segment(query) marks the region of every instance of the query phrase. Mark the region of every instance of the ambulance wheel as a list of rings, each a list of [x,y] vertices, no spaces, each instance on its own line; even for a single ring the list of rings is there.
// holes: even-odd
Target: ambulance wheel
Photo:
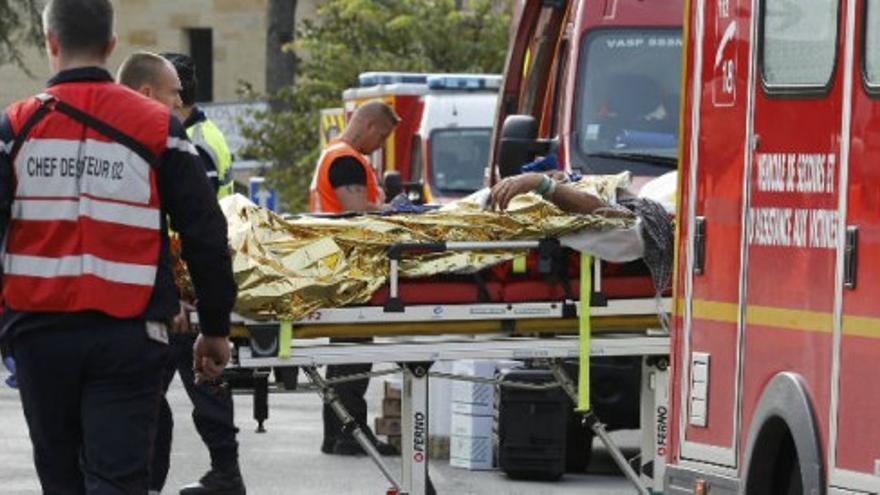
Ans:
[[[748,440],[745,459],[746,474],[744,492],[750,495],[787,495],[805,493],[824,495],[827,489],[825,478],[823,450],[820,445],[815,410],[801,378],[795,374],[784,372],[773,377],[765,388],[753,414]]]

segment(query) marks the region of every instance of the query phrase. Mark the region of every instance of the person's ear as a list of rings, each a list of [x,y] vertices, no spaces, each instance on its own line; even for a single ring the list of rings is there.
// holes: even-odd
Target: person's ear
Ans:
[[[117,44],[117,36],[114,34],[108,44],[105,50],[104,57],[105,60],[110,58],[110,57],[115,49]]]
[[[46,44],[47,52],[52,56],[57,58],[60,54],[60,43],[57,37],[53,32],[50,31],[46,33]]]
[[[143,95],[148,98],[152,98],[154,94],[154,91],[152,86],[148,84],[143,84],[137,91]]]

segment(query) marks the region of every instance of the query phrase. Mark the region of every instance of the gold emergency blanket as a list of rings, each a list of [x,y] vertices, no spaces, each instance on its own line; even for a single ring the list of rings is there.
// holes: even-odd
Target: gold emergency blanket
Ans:
[[[531,193],[517,196],[505,213],[482,210],[485,190],[432,212],[385,216],[367,215],[348,218],[320,218],[304,216],[286,220],[238,195],[226,198],[220,203],[228,221],[234,275],[238,286],[237,313],[245,317],[255,319],[298,320],[319,309],[367,303],[374,292],[387,282],[390,264],[386,254],[389,245],[402,242],[538,240],[544,238],[555,238],[586,229],[597,231],[631,227],[633,220],[626,218],[610,218],[599,215],[576,215],[564,213],[554,205]],[[514,251],[498,252],[485,251],[451,252],[409,255],[401,263],[401,277],[426,277],[439,274],[473,272],[513,258],[519,253]],[[611,204],[615,201],[617,189],[629,185],[629,173],[614,176],[593,176],[582,179],[575,187],[591,192]]]

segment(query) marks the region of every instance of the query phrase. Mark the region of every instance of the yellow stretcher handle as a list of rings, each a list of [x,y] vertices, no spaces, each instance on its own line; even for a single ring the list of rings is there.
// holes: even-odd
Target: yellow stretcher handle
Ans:
[[[291,320],[282,320],[280,323],[278,343],[279,346],[278,353],[279,358],[286,359],[290,357],[292,339],[293,329],[293,325]]]
[[[579,364],[578,387],[578,402],[576,410],[580,412],[587,412],[591,409],[590,398],[590,370],[591,348],[591,326],[592,256],[582,251],[580,262],[580,302],[579,325]]]

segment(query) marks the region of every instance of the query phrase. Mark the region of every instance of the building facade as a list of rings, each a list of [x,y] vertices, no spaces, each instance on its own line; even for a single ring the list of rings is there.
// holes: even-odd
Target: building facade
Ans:
[[[156,52],[171,51],[186,53],[194,57],[202,84],[198,100],[208,102],[230,102],[238,100],[237,89],[244,82],[259,92],[265,89],[266,41],[268,0],[115,0],[118,45],[110,62],[110,68],[115,71],[125,57],[134,51],[145,50]],[[15,65],[0,66],[0,108],[39,91],[52,74],[42,48],[34,48],[26,50],[26,64],[30,75]],[[321,0],[297,0],[297,20],[314,16],[315,5]]]

